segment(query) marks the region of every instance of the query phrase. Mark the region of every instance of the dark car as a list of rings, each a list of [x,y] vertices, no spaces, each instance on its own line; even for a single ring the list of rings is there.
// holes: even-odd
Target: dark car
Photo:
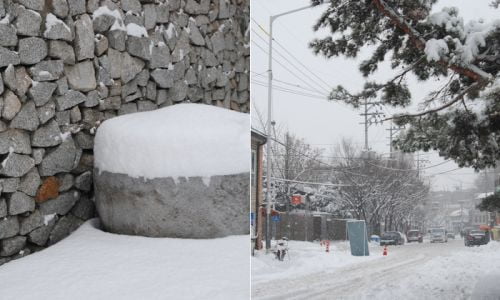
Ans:
[[[404,243],[404,239],[403,235],[399,232],[395,231],[389,231],[391,232],[386,232],[382,234],[380,241],[380,245],[382,246],[387,245],[403,245]]]
[[[487,244],[489,241],[489,237],[488,233],[482,230],[470,230],[468,231],[467,231],[464,238],[464,242],[465,246],[471,246],[476,245],[478,246]]]
[[[406,235],[407,237],[407,241],[408,243],[413,242],[417,242],[422,243],[423,241],[423,237],[422,233],[418,230],[409,230]]]

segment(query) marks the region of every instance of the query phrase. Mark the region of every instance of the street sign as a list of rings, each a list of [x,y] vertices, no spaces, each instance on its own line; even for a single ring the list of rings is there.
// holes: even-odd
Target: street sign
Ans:
[[[255,215],[252,211],[250,214],[250,221],[252,227],[254,224],[255,219]]]
[[[300,195],[292,195],[291,198],[291,204],[294,205],[300,205],[302,202],[302,196]]]
[[[275,222],[279,222],[281,220],[281,216],[279,215],[276,215],[272,216],[272,221]]]

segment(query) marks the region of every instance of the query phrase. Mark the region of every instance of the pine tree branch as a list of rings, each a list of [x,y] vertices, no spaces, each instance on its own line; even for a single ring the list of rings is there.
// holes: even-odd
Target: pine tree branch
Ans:
[[[377,7],[378,10],[391,20],[393,24],[406,33],[410,38],[413,43],[419,50],[424,51],[426,45],[426,41],[422,38],[419,32],[417,31],[401,17],[391,8],[386,4],[384,0],[372,0],[373,4]],[[471,66],[474,68],[469,68],[460,66],[455,64],[450,64],[448,61],[441,59],[438,63],[460,74],[470,78],[475,81],[486,80],[490,80],[489,76],[483,72],[478,72],[478,68],[475,66]]]
[[[465,89],[452,100],[436,108],[413,114],[407,114],[399,115],[384,119],[383,121],[386,121],[396,119],[407,118],[411,117],[411,118],[423,116],[428,114],[437,112],[442,110],[462,100],[465,95],[472,90],[479,87],[481,84],[481,82],[475,82]]]

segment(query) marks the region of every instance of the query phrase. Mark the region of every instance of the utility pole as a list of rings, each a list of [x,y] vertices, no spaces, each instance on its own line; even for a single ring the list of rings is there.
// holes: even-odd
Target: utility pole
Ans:
[[[420,178],[420,162],[419,155],[419,151],[417,151],[417,178]]]
[[[378,120],[378,117],[383,116],[381,117],[386,116],[382,113],[377,111],[373,112],[370,112],[371,109],[377,105],[381,105],[381,102],[368,102],[368,99],[364,99],[364,112],[359,115],[364,117],[364,122],[359,123],[364,125],[364,136],[365,142],[364,149],[365,151],[369,151],[368,137],[369,130],[369,126],[375,124],[381,123],[383,122]]]
[[[286,133],[285,142],[286,147],[285,150],[285,179],[290,180],[288,179],[292,179],[290,175],[290,169],[289,171],[290,165],[289,161],[290,159],[290,149],[291,147],[290,142],[290,138],[288,132]],[[289,181],[286,181],[286,206],[287,228],[287,237],[290,237],[290,200],[291,202],[290,195],[290,185]]]
[[[389,136],[390,158],[393,158],[393,138],[397,133],[403,129],[404,129],[404,126],[395,127],[391,120],[390,128],[385,130],[389,131]]]
[[[416,161],[417,165],[417,178],[420,178],[420,173],[421,163],[428,163],[431,161],[424,159],[420,159],[420,151],[417,151],[416,153],[416,157],[417,157],[415,161]]]
[[[499,172],[499,161],[497,161],[497,166],[495,166],[494,171],[494,194],[495,194],[500,191]],[[500,225],[500,212],[496,212],[491,214],[493,215],[492,220],[492,225]]]

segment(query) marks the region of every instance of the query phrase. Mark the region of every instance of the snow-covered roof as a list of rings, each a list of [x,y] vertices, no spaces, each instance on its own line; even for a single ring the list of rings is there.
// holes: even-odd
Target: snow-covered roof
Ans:
[[[476,199],[481,199],[485,198],[494,194],[494,192],[486,192],[488,193],[483,193],[477,194]]]
[[[449,215],[449,216],[454,217],[464,216],[468,216],[469,214],[468,210],[464,209],[462,210],[458,210],[452,211]]]

